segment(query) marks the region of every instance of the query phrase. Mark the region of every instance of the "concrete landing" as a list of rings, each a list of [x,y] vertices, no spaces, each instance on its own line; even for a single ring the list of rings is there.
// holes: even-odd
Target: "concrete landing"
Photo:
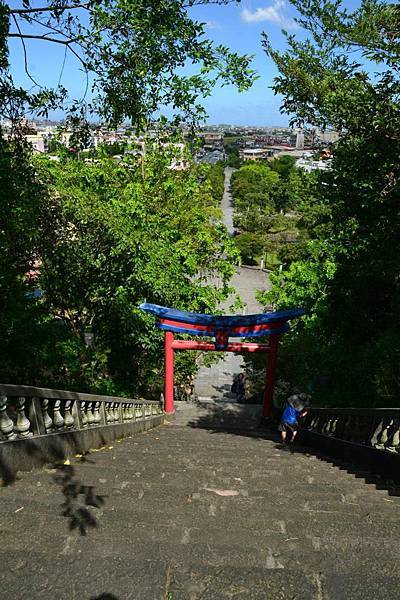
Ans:
[[[174,424],[177,425],[212,429],[258,430],[262,416],[262,405],[240,404],[234,401],[225,400],[225,401],[204,398],[195,403],[176,402],[175,407]]]
[[[398,597],[400,586],[400,500],[349,472],[344,465],[334,465],[320,457],[304,452],[291,453],[276,448],[275,441],[265,434],[254,431],[233,432],[170,424],[118,443],[61,467],[24,474],[14,485],[0,489],[1,565],[1,598],[17,600],[198,600],[243,599],[278,600],[390,600]],[[86,536],[79,535],[80,527]]]

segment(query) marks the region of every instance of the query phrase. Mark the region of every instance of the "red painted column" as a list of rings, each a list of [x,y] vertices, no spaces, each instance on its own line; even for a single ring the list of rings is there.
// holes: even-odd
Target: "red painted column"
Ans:
[[[277,355],[279,340],[279,335],[271,335],[269,341],[269,351],[267,355],[266,373],[265,382],[263,406],[263,417],[270,417],[272,412],[273,404],[273,394],[276,375],[277,359]]]
[[[165,413],[169,414],[174,413],[174,351],[172,345],[174,340],[174,336],[172,332],[166,331],[164,339],[165,359],[164,368],[165,377],[164,388],[164,401],[165,403],[164,407]]]

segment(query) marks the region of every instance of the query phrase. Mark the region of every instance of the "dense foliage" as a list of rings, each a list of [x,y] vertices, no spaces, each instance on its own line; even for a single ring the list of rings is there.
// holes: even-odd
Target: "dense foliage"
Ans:
[[[247,55],[241,56],[222,45],[216,45],[205,36],[205,24],[192,19],[189,12],[190,6],[202,4],[228,4],[231,0],[89,0],[83,2],[66,2],[62,0],[43,0],[38,8],[26,0],[19,6],[1,0],[0,8],[0,116],[11,116],[23,105],[44,114],[50,109],[63,107],[74,117],[101,116],[103,121],[116,124],[128,118],[136,129],[143,129],[156,115],[157,111],[165,112],[166,108],[177,118],[193,123],[204,117],[203,99],[208,96],[215,85],[235,84],[240,90],[248,89],[254,78],[254,73],[249,67],[252,58]],[[60,64],[59,86],[49,90],[28,71],[30,43],[41,44],[49,53],[54,46],[61,47],[87,76],[86,90],[82,89],[82,97],[77,100],[68,97],[68,92],[62,85],[63,64]],[[16,88],[7,69],[7,41],[10,37],[20,39],[24,53],[26,73],[32,84],[29,90]],[[193,74],[184,74],[182,68],[189,63],[194,66]]]
[[[234,200],[235,215],[234,220],[238,233],[236,241],[244,263],[248,265],[257,264],[262,256],[271,268],[276,264],[289,263],[300,251],[308,234],[303,219],[303,203],[308,203],[314,177],[295,168],[295,160],[290,156],[283,156],[269,162],[245,164],[232,174],[231,190]]]
[[[208,167],[191,166],[181,172],[170,169],[173,149],[156,148],[147,152],[145,162],[127,158],[120,162],[105,157],[89,163],[71,158],[58,163],[44,157],[35,160],[35,170],[29,166],[34,181],[23,180],[30,191],[38,187],[36,198],[29,197],[25,213],[19,213],[25,188],[20,184],[3,199],[2,213],[15,211],[19,218],[6,233],[9,244],[20,236],[23,250],[20,256],[15,254],[15,241],[9,255],[2,256],[9,279],[0,283],[8,301],[2,316],[8,325],[2,341],[0,376],[2,380],[47,384],[117,393],[128,393],[141,388],[160,388],[160,356],[162,352],[162,333],[155,333],[153,320],[138,309],[139,304],[145,301],[197,311],[211,311],[226,296],[236,254],[225,228],[216,221],[219,215],[208,178]],[[178,375],[186,376],[194,367],[193,357],[178,359]],[[25,276],[35,257],[40,260],[30,281]],[[217,288],[208,282],[209,274],[218,274],[222,284]],[[15,164],[14,180],[25,166]]]
[[[306,215],[311,238],[306,247],[306,255],[293,262],[283,273],[272,277],[274,287],[266,302],[273,301],[276,307],[305,306],[310,312],[295,336],[287,337],[280,367],[288,378],[313,389],[319,401],[343,405],[397,405],[400,387],[400,256],[398,251],[399,227],[400,85],[398,68],[400,56],[400,6],[379,0],[364,0],[354,12],[345,11],[341,2],[291,0],[301,14],[301,23],[311,37],[302,43],[289,35],[289,49],[282,53],[273,50],[265,36],[265,48],[281,71],[275,82],[275,91],[284,96],[283,110],[295,115],[295,123],[334,127],[342,133],[334,153],[333,168],[320,177]]]
[[[190,6],[209,3],[226,4],[231,0],[127,0],[90,0],[84,3],[47,0],[34,6],[27,0],[20,5],[0,1],[0,118],[10,118],[6,133],[0,130],[0,267],[1,318],[0,379],[5,381],[128,394],[141,389],[160,389],[161,375],[162,335],[155,330],[153,320],[140,312],[137,305],[144,300],[191,310],[213,311],[217,303],[226,296],[237,253],[220,221],[219,203],[224,176],[221,167],[195,166],[188,155],[186,168],[179,171],[172,168],[178,148],[171,133],[181,119],[193,126],[206,115],[201,103],[215,85],[233,83],[241,90],[246,89],[254,79],[249,56],[240,56],[223,46],[217,46],[205,37],[205,25],[190,18]],[[72,134],[69,143],[75,153],[54,141],[51,151],[60,161],[50,161],[48,157],[34,158],[23,141],[25,113],[44,116],[52,109],[66,110]],[[131,155],[124,154],[127,145],[101,146],[83,157],[82,150],[88,146],[90,128],[87,119],[94,116],[113,126],[129,119],[133,132],[145,132],[151,123],[158,119],[158,142],[146,144],[144,160],[133,146]],[[66,50],[56,89],[47,89],[29,73],[29,52],[31,42],[49,50],[57,45]],[[87,85],[79,100],[70,99],[61,81],[67,55],[87,74]],[[30,89],[18,88],[13,81],[7,42],[12,38],[20,39]],[[177,381],[185,379],[195,370],[195,354],[177,356]],[[171,124],[164,128],[163,112],[173,115]],[[209,284],[211,274],[217,276],[219,287]],[[184,75],[182,67],[192,64],[191,75]]]

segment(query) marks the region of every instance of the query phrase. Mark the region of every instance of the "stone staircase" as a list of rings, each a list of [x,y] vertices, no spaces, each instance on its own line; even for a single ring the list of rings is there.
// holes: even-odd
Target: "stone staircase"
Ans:
[[[284,600],[398,599],[400,587],[400,498],[390,494],[378,480],[368,484],[363,473],[354,474],[346,465],[335,464],[305,449],[297,448],[294,453],[277,448],[274,436],[254,428],[252,418],[243,414],[219,420],[220,405],[178,406],[176,421],[70,460],[70,464],[23,473],[14,484],[0,489],[1,565],[1,598],[55,600],[153,600],[241,599]]]

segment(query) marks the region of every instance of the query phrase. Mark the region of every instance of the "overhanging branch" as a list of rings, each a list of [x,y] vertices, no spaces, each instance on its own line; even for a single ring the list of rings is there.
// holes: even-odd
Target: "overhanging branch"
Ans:
[[[68,50],[75,55],[82,64],[87,71],[87,65],[83,58],[75,51],[71,44],[77,43],[79,38],[75,39],[67,40],[62,40],[54,38],[50,38],[43,35],[20,34],[18,33],[8,33],[8,37],[12,38],[25,39],[31,39],[49,42],[60,44],[68,47]]]
[[[11,14],[25,14],[47,12],[63,12],[67,10],[81,9],[85,9],[85,10],[89,8],[89,2],[84,4],[76,4],[61,6],[54,6],[33,8],[23,9],[12,9],[8,12]]]

